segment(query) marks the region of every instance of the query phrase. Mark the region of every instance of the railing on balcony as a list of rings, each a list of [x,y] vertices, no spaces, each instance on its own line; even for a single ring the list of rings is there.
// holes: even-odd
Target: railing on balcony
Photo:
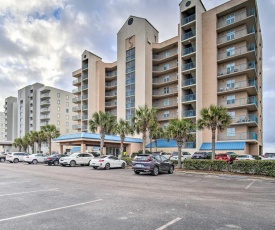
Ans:
[[[218,88],[218,92],[222,92],[236,89],[240,89],[250,87],[255,87],[257,91],[258,89],[258,88],[256,79],[249,79],[249,80],[237,82],[227,84],[219,85]]]
[[[251,27],[247,28],[236,31],[229,33],[226,34],[218,37],[217,42],[219,44],[220,44],[231,41],[232,40],[237,39],[252,33],[255,33],[255,29],[254,27]]]
[[[232,66],[224,68],[222,68],[218,69],[218,76],[219,76],[235,73],[242,71],[244,71],[250,69],[255,69],[256,72],[257,70],[257,65],[255,61],[251,61],[251,62],[239,64],[239,65]]]
[[[83,70],[88,68],[88,64],[82,64],[82,70]]]
[[[194,110],[186,110],[188,111],[183,111],[182,116],[183,117],[191,117],[196,116],[196,111]]]
[[[72,98],[72,102],[79,102],[81,100],[80,97],[74,97],[76,98]]]
[[[187,149],[192,149],[196,148],[196,142],[184,142],[182,148]]]
[[[80,92],[80,88],[75,88],[77,89],[73,89],[72,92],[73,93],[75,93]]]
[[[82,87],[82,90],[88,89],[88,84],[84,84]]]
[[[158,120],[174,119],[178,118],[178,114],[176,113],[166,113],[162,114],[158,114],[157,117]]]
[[[76,106],[72,108],[72,111],[75,111],[73,112],[81,110],[80,106]]]
[[[182,65],[182,71],[184,71],[192,69],[196,67],[196,63],[194,60],[193,62],[187,63]]]
[[[40,126],[45,126],[49,124],[49,122],[42,122],[41,121]]]
[[[73,84],[76,84],[81,82],[81,80],[79,79],[77,79],[73,81]]]
[[[153,78],[153,84],[161,84],[163,83],[170,82],[178,80],[178,75],[176,74],[171,74],[173,75],[168,75],[160,77],[157,77]]]
[[[72,129],[75,130],[80,129],[82,127],[79,125],[72,125]]]
[[[227,108],[239,106],[244,106],[248,105],[255,104],[256,108],[258,105],[258,104],[256,96],[251,96],[251,97],[235,99],[232,99],[224,101],[219,102],[218,104],[221,106],[227,107]]]
[[[232,118],[232,124],[236,124],[249,123],[253,122],[258,123],[258,119],[256,115],[254,114],[248,114],[246,115],[236,116]]]
[[[78,115],[74,115],[76,116],[72,116],[72,120],[75,121],[80,120],[82,118]]]
[[[186,48],[182,50],[182,56],[190,54],[196,52],[196,46],[192,46],[187,48]]]
[[[117,96],[117,91],[108,91],[110,92],[105,92],[105,96],[108,97]]]
[[[192,30],[186,33],[183,33],[182,36],[182,41],[189,39],[196,36],[196,31],[194,30]]]
[[[82,120],[87,120],[88,119],[88,115],[83,115],[82,118]]]
[[[113,71],[115,72],[106,72],[105,75],[107,77],[112,77],[117,76],[117,71]]]
[[[83,94],[82,96],[82,100],[84,100],[88,99],[88,94]]]
[[[182,96],[182,102],[185,102],[192,101],[196,100],[196,94],[190,94],[188,95]]]
[[[82,80],[88,79],[88,74],[83,74],[82,76]]]
[[[43,112],[50,112],[50,109],[48,108],[44,108],[39,111]]]
[[[117,82],[115,81],[111,81],[113,82],[106,82],[105,85],[106,87],[110,87],[117,86]]]
[[[239,140],[258,140],[258,137],[257,133],[253,132],[245,132],[243,133],[235,133],[219,134],[218,136],[218,140],[221,141]]]
[[[41,105],[50,104],[50,101],[48,100],[43,100],[45,101],[41,101],[40,105],[41,103]]]
[[[48,115],[43,115],[39,117],[41,118],[39,119],[50,119],[50,116]]]
[[[178,66],[178,64],[176,63],[170,63],[165,65],[159,66],[153,66],[153,71],[155,72],[159,72],[169,70],[175,68],[179,67]]]
[[[196,20],[196,16],[197,15],[193,14],[192,15],[182,18],[182,25],[184,25]]]
[[[178,88],[176,87],[172,87],[174,88],[169,87],[169,89],[167,86],[166,91],[164,91],[164,89],[153,90],[152,95],[155,96],[163,96],[165,95],[178,93]]]
[[[177,100],[173,100],[165,101],[165,100],[161,102],[153,102],[153,107],[159,108],[173,106],[177,106],[178,104]]]
[[[105,106],[116,106],[117,105],[116,101],[112,102],[105,102]]]
[[[233,15],[229,17],[229,15],[219,18],[218,22],[217,23],[217,28],[219,28],[227,26],[240,21],[247,18],[251,16],[256,16],[256,12],[255,8],[251,8],[251,9],[246,10],[239,13]]]
[[[111,114],[109,115],[117,116],[117,110],[110,110],[108,111],[107,109],[106,113]]]
[[[82,108],[82,110],[87,110],[88,109],[88,105],[83,105]]]
[[[183,79],[182,86],[182,87],[196,84],[196,78],[192,78],[184,80]]]
[[[43,93],[42,95],[41,93],[41,98],[46,97],[50,97],[50,93]]]
[[[218,60],[221,60],[236,56],[247,53],[251,51],[255,51],[256,54],[256,46],[255,44],[251,44],[248,46],[243,46],[238,48],[232,49],[234,50],[229,50],[225,52],[222,52],[218,53]]]
[[[159,54],[153,55],[153,60],[162,60],[178,54],[178,49],[172,49],[174,50],[169,50],[163,53]]]

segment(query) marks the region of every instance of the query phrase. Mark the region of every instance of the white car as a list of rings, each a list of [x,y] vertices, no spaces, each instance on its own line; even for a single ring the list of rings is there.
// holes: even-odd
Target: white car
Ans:
[[[35,153],[37,154],[32,154],[24,157],[24,162],[28,162],[26,163],[31,164],[44,163],[44,161],[47,157],[47,155],[45,154],[39,153]]]
[[[275,153],[265,153],[261,158],[261,160],[275,160]]]
[[[247,155],[237,155],[236,160],[235,158],[236,162],[238,160],[255,160],[252,155],[245,154]]]
[[[6,161],[10,161],[8,162],[13,163],[23,162],[23,159],[24,157],[29,155],[28,153],[22,152],[11,152],[13,153],[8,153],[6,156]]]
[[[94,169],[101,168],[109,169],[112,168],[120,168],[125,169],[127,164],[126,163],[124,160],[119,159],[116,157],[112,155],[105,155],[98,158],[95,158],[90,161],[90,166],[94,168]]]
[[[91,160],[95,157],[94,156],[90,154],[86,153],[73,153],[67,157],[63,157],[59,159],[59,162],[61,166],[64,166],[69,165],[73,167],[73,166],[80,165],[89,165]]]
[[[181,155],[181,159],[182,163],[185,159],[191,159],[191,155],[192,156],[189,152],[182,152]],[[178,161],[178,152],[173,152],[171,155],[170,160],[173,161]]]

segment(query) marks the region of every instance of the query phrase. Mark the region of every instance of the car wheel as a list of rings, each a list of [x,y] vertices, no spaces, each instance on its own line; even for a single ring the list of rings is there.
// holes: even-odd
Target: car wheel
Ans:
[[[70,166],[73,167],[77,164],[76,163],[73,159],[70,163]]]
[[[97,169],[98,167],[97,166],[93,166],[93,169]]]
[[[124,163],[122,163],[121,168],[124,169],[126,168],[126,164]]]
[[[3,158],[0,159],[1,162],[5,162],[5,159]]]
[[[32,162],[33,164],[37,164],[38,162],[35,158]]]
[[[12,161],[15,163],[18,163],[19,161],[20,160],[16,158]]]
[[[159,168],[156,166],[155,166],[152,172],[153,177],[154,176],[157,176],[159,173]]]
[[[58,161],[54,161],[53,163],[56,167],[59,163]]]
[[[53,164],[49,163],[47,164],[50,166]]]
[[[110,164],[108,162],[105,166],[105,169],[108,170],[110,169]]]
[[[140,172],[138,171],[134,171],[135,174],[140,174]]]
[[[173,174],[174,170],[174,168],[175,167],[171,166],[170,165],[168,173],[171,174]]]

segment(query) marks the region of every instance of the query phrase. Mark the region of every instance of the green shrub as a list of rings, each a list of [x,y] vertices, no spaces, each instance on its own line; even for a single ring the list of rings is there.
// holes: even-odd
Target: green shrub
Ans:
[[[228,169],[228,163],[224,161],[218,160],[213,161],[211,160],[203,160],[205,159],[198,160],[186,159],[184,162],[184,168],[191,170],[200,170],[217,171],[227,171]]]
[[[123,159],[127,164],[127,165],[131,166],[132,164],[132,158],[128,157],[122,157],[122,161]]]

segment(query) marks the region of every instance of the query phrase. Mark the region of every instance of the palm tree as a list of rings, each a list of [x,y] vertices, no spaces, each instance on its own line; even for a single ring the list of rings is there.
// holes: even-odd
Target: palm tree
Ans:
[[[143,154],[145,154],[145,145],[147,137],[147,132],[153,129],[154,123],[155,123],[157,119],[156,114],[157,110],[155,108],[151,108],[151,110],[146,104],[143,106],[139,106],[139,108],[135,111],[135,115],[132,119],[133,124],[135,129],[138,134],[141,132],[142,133],[143,149]]]
[[[42,131],[38,131],[37,135],[37,139],[38,151],[40,154],[41,150],[42,142],[43,142],[47,141],[47,138],[44,132]]]
[[[227,109],[225,107],[213,105],[212,106],[211,104],[209,108],[203,108],[200,113],[201,117],[197,122],[197,128],[200,130],[208,129],[212,131],[212,160],[216,159],[215,158],[215,150],[216,134],[216,130],[221,131],[222,131],[231,124],[232,120],[231,116],[227,113]]]
[[[157,140],[164,137],[164,131],[162,127],[158,126],[153,130],[152,130],[151,134],[153,140],[154,138],[155,148],[156,153],[157,151]]]
[[[28,149],[29,145],[31,145],[30,139],[29,138],[29,134],[26,134],[22,139],[22,146],[25,152],[29,152]]]
[[[14,141],[13,145],[15,148],[19,148],[19,152],[21,152],[22,148],[23,142],[22,138],[15,138]]]
[[[113,132],[116,134],[118,134],[120,137],[120,153],[119,158],[121,158],[123,154],[124,144],[125,139],[126,135],[133,135],[134,133],[134,129],[128,121],[121,119],[115,124]]]
[[[38,138],[38,132],[36,131],[31,131],[29,134],[28,138],[29,137],[30,144],[31,142],[32,153],[34,153],[34,146],[36,142],[37,144]]]
[[[44,133],[48,143],[49,149],[49,154],[51,154],[51,140],[58,137],[59,135],[60,137],[60,132],[56,127],[55,125],[46,125],[41,128],[42,133],[43,131]]]
[[[176,141],[178,148],[178,168],[182,168],[181,159],[181,151],[183,144],[188,138],[191,132],[194,130],[195,126],[191,120],[189,119],[175,119],[170,121],[165,131],[166,138],[169,140],[170,139],[172,139]]]
[[[100,146],[100,155],[103,155],[103,150],[104,144],[105,134],[109,134],[113,132],[113,129],[116,122],[116,117],[110,114],[111,113],[107,113],[100,111],[99,112],[95,112],[92,116],[92,118],[89,122],[90,130],[92,132],[96,132],[98,128],[99,129],[100,139],[101,137]]]

